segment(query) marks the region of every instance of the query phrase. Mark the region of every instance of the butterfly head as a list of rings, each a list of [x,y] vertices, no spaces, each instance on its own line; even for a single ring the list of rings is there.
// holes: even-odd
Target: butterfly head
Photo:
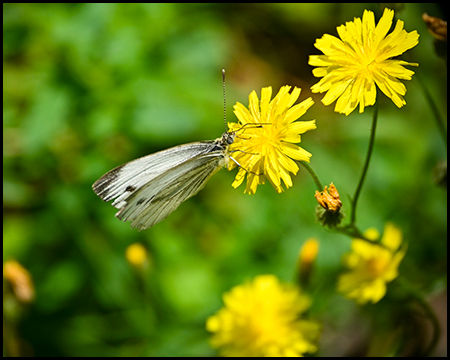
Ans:
[[[226,145],[230,145],[234,142],[235,136],[235,132],[224,132],[222,136],[222,141],[221,139],[222,144]]]

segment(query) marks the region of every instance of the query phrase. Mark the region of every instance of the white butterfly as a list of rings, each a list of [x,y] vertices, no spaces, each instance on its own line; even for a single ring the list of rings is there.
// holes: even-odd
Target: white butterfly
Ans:
[[[122,165],[108,172],[93,184],[93,190],[104,201],[114,200],[112,205],[119,210],[115,216],[124,221],[131,221],[131,227],[141,230],[149,228],[163,220],[179,206],[182,202],[195,195],[205,186],[210,177],[223,167],[227,166],[230,160],[229,147],[233,142],[235,137],[235,132],[225,132],[222,137],[213,141],[196,142],[173,147],[132,161]]]

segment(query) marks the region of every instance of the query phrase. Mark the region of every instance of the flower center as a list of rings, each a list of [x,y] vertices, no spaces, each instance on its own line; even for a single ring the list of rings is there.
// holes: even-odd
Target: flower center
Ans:
[[[258,312],[258,316],[253,316],[249,322],[248,334],[250,342],[261,346],[265,346],[278,344],[279,346],[286,334],[287,328],[287,324],[282,320],[284,319],[283,315],[277,312],[271,311],[271,309],[264,309],[265,313]]]
[[[277,128],[274,124],[269,126],[265,126],[261,129],[260,134],[259,136],[261,141],[261,145],[264,146],[270,145],[276,148],[279,144],[279,133]]]
[[[369,260],[368,259],[366,266],[366,268],[371,277],[376,278],[380,276],[385,270],[388,264],[388,263],[385,259],[377,258],[373,258]]]

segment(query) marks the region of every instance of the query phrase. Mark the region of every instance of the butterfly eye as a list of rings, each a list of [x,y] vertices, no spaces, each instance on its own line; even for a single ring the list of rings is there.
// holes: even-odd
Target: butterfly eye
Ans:
[[[231,145],[234,141],[235,137],[235,133],[233,132],[226,132],[224,133],[223,133],[221,141],[222,145]]]
[[[226,138],[226,142],[231,145],[234,141],[235,135],[234,133],[229,133],[227,137]]]

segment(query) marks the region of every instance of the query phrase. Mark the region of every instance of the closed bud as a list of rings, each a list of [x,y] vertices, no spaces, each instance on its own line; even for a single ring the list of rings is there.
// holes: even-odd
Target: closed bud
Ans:
[[[317,219],[322,225],[330,227],[330,228],[338,226],[341,222],[344,216],[341,210],[342,204],[339,194],[336,188],[332,182],[327,189],[326,185],[323,192],[316,191],[315,196],[319,204],[316,211],[316,215]]]
[[[297,265],[297,281],[301,287],[306,287],[309,283],[311,276],[312,271],[318,252],[319,248],[319,244],[317,240],[313,238],[309,238],[304,244],[301,248],[299,254]]]
[[[447,41],[447,22],[439,18],[430,16],[426,13],[422,14],[422,18],[426,25],[428,29],[428,30],[435,39],[442,41]]]

